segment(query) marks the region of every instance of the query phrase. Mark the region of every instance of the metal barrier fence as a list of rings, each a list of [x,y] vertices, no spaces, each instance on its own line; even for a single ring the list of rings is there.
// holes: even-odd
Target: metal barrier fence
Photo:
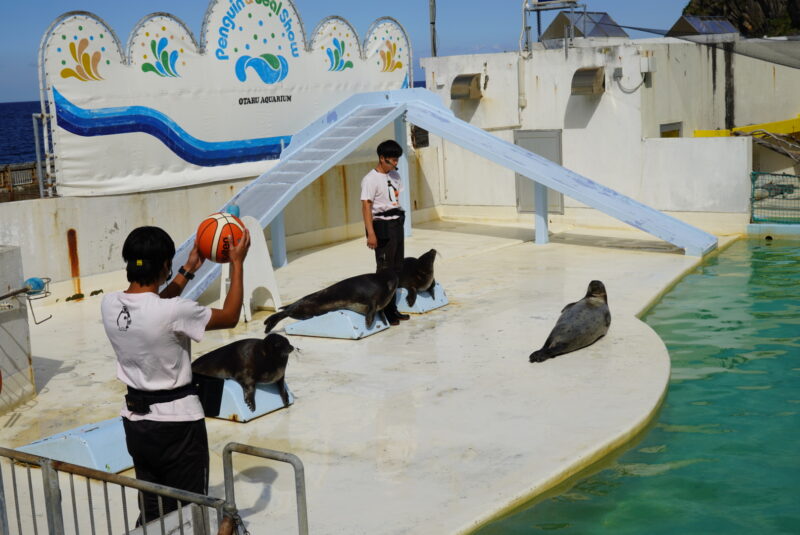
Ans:
[[[224,500],[113,474],[0,447],[0,535],[37,535],[41,532],[50,535],[84,534],[171,535],[232,535],[238,514],[236,509]],[[141,491],[157,495],[161,517],[139,527],[135,526],[142,497]],[[177,500],[178,510],[163,515],[164,499]],[[237,534],[245,534],[243,526],[239,522]],[[62,499],[64,492],[68,489],[70,499]],[[40,477],[33,476],[37,468],[41,471]],[[212,510],[216,513],[212,518],[209,514]]]
[[[751,179],[752,186],[750,203],[751,207],[751,222],[756,223],[800,223],[800,179],[797,175],[764,173],[760,172],[751,172]]]
[[[302,535],[308,535],[308,521],[304,474],[304,468],[300,459],[293,454],[236,443],[228,443],[223,450],[223,464],[226,498],[226,502],[235,508],[234,477],[232,459],[233,452],[275,460],[291,464],[294,469],[295,479],[296,502],[298,522],[298,532]]]

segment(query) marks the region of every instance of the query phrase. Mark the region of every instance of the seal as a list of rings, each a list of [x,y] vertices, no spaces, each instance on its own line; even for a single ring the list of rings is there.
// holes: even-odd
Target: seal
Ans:
[[[295,349],[286,337],[273,333],[263,339],[253,338],[239,340],[216,349],[200,357],[191,364],[193,373],[224,379],[233,379],[242,386],[245,402],[251,411],[255,411],[255,387],[257,383],[268,384],[276,383],[285,407],[289,406],[289,396],[284,377],[289,355]]]
[[[413,307],[417,297],[418,292],[423,291],[430,293],[434,298],[434,289],[436,282],[434,278],[433,264],[437,254],[436,249],[431,249],[418,258],[410,257],[404,258],[398,286],[407,289],[406,301],[409,307]]]
[[[607,333],[611,320],[606,291],[602,282],[593,279],[589,285],[585,297],[579,301],[567,305],[562,309],[561,314],[549,336],[540,350],[531,354],[529,358],[530,362],[539,362],[589,346]]]
[[[367,327],[372,327],[376,314],[385,308],[393,298],[399,281],[396,274],[387,270],[382,272],[365,274],[347,278],[328,287],[303,297],[289,305],[282,307],[280,311],[268,317],[264,322],[266,326],[265,333],[269,333],[279,321],[287,317],[304,320],[336,310],[345,309],[364,315]]]

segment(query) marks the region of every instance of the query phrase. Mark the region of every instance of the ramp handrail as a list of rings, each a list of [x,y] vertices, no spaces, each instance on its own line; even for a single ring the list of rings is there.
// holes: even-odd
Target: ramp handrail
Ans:
[[[270,459],[290,464],[294,467],[297,506],[298,532],[302,535],[308,535],[308,521],[305,480],[303,463],[297,456],[290,453],[251,446],[233,442],[225,446],[223,452],[223,464],[226,498],[226,502],[235,508],[234,479],[233,475],[232,456],[233,452]]]

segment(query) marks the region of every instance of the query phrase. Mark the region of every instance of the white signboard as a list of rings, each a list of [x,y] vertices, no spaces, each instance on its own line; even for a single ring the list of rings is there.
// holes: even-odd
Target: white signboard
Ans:
[[[322,21],[307,40],[300,18],[290,0],[215,0],[208,6],[199,46],[183,22],[168,14],[154,14],[135,26],[124,51],[114,32],[99,18],[89,13],[67,13],[55,21],[46,32],[40,53],[43,98],[49,104],[57,186],[59,195],[104,195],[171,188],[258,175],[268,169],[297,131],[354,93],[409,87],[411,49],[405,30],[390,17],[374,21],[362,43],[348,21],[334,16]]]

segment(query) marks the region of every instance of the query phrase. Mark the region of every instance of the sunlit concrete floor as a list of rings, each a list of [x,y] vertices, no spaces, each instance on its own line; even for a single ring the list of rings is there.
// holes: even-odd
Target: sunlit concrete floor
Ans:
[[[433,247],[442,254],[436,261],[436,278],[446,290],[450,304],[359,341],[291,336],[291,343],[301,350],[290,359],[286,380],[296,397],[294,405],[243,424],[207,418],[211,456],[211,495],[224,496],[221,456],[224,445],[232,441],[295,453],[305,464],[310,530],[313,534],[454,533],[468,531],[489,518],[544,491],[618,447],[645,426],[657,408],[669,378],[669,358],[662,341],[636,315],[699,259],[682,255],[667,244],[637,232],[569,230],[552,235],[550,244],[534,245],[531,228],[441,221],[418,225],[406,243],[406,256],[417,256]],[[37,307],[37,316],[52,314],[54,318],[30,329],[38,397],[1,418],[0,443],[10,448],[118,414],[124,388],[115,378],[115,360],[99,319],[100,295],[79,301]],[[254,534],[267,528],[284,534],[296,531],[293,471],[285,464],[237,456],[236,503]],[[373,271],[373,256],[362,239],[291,253],[289,265],[275,272],[285,303],[347,277]],[[538,364],[528,363],[528,355],[542,345],[564,305],[582,298],[591,279],[605,282],[613,321],[607,336],[591,347]],[[263,336],[263,320],[269,312],[257,312],[253,320],[232,330],[212,332],[192,348],[194,357],[236,339]],[[106,292],[125,287],[123,271],[118,282],[102,289]]]

